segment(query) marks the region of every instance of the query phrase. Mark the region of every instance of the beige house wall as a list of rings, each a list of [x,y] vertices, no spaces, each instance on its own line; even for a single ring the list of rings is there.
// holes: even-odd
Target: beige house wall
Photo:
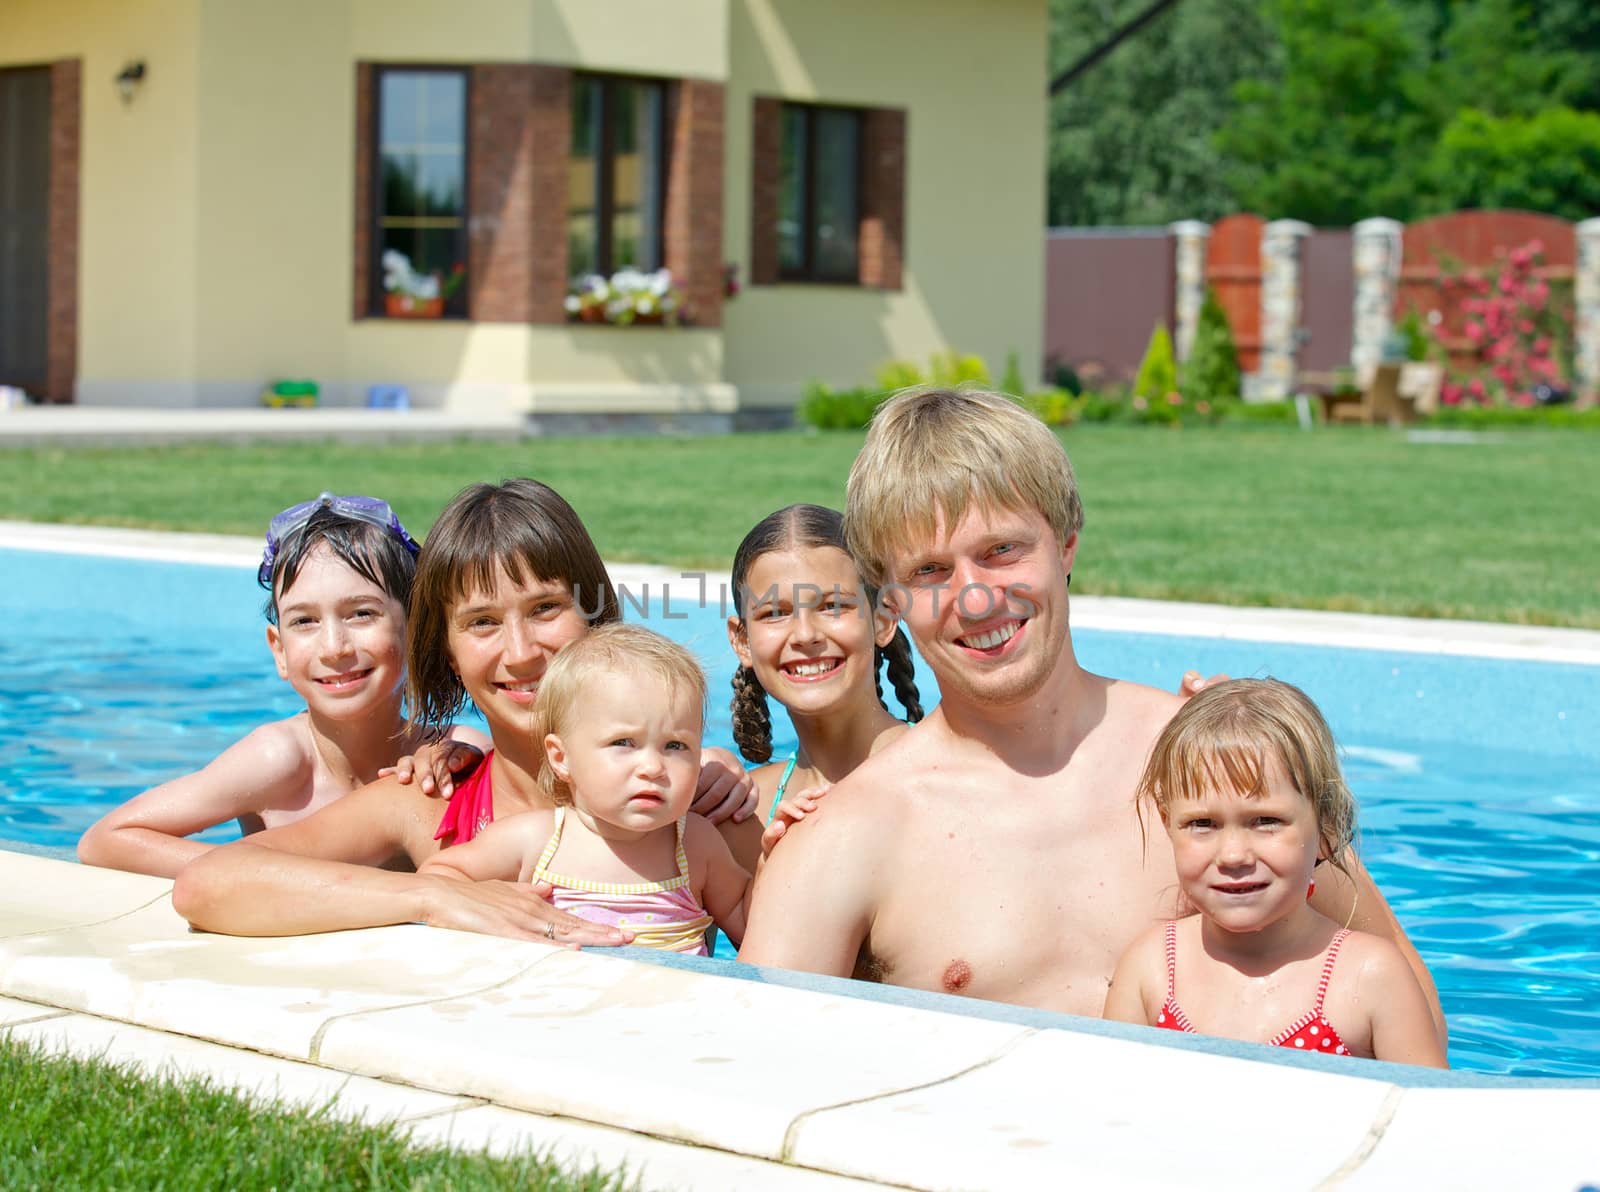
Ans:
[[[198,0],[5,0],[0,5],[0,66],[28,66],[75,58],[82,62],[78,378],[121,382],[136,391],[153,382],[174,392],[179,404],[193,404],[191,383],[195,374],[197,230]],[[113,81],[126,64],[144,60],[148,71],[131,104],[123,102]]]
[[[673,0],[458,0],[5,0],[0,5],[0,66],[83,59],[79,401],[144,405],[248,405],[271,378],[315,377],[330,404],[358,403],[370,383],[406,383],[419,403],[463,408],[564,408],[586,402],[717,409],[739,404],[789,404],[809,377],[854,384],[889,356],[922,359],[942,345],[982,354],[997,371],[1012,349],[1030,374],[1040,360],[1045,132],[1045,6],[1042,0]],[[889,293],[841,286],[749,287],[725,309],[722,329],[623,329],[351,320],[356,61],[549,62],[598,70],[726,81],[724,255],[749,279],[751,99],[758,94],[908,109],[904,290]],[[130,104],[119,99],[112,76],[132,59],[144,59],[148,74]]]
[[[843,0],[746,0],[733,6],[727,110],[725,244],[727,258],[749,277],[751,117],[753,96],[908,109],[904,290],[884,293],[850,286],[792,285],[749,287],[726,308],[727,375],[747,404],[790,404],[811,377],[845,385],[866,383],[876,365],[893,357],[925,362],[931,353],[947,346],[982,355],[998,378],[1008,351],[1016,350],[1025,377],[1036,380],[1042,356],[1043,269],[1041,235],[1045,220],[1047,41],[1046,5],[1034,0],[875,0],[870,5]]]

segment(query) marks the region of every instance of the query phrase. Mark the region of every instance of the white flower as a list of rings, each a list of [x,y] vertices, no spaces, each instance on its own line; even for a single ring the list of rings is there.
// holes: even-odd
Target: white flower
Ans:
[[[576,295],[569,295],[564,301],[564,309],[569,313],[577,313],[581,308],[581,303],[579,299]]]

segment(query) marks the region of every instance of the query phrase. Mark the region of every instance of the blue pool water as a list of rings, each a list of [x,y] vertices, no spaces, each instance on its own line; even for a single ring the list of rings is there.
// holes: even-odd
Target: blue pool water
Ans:
[[[1435,974],[1451,1029],[1451,1062],[1460,1069],[1528,1076],[1600,1076],[1600,738],[1600,668],[1081,630],[1073,636],[1089,668],[1170,687],[1186,667],[1244,675],[1273,674],[1301,684],[1321,704],[1345,748],[1348,777],[1361,802],[1363,858]],[[259,593],[252,571],[0,549],[0,841],[66,857],[80,832],[111,805],[210,758],[258,722],[297,710],[291,690],[277,678],[264,645]],[[652,592],[651,624],[698,650],[720,692],[734,669],[714,591],[702,611],[688,583],[673,588],[670,620]],[[709,743],[731,742],[725,705],[708,730]]]

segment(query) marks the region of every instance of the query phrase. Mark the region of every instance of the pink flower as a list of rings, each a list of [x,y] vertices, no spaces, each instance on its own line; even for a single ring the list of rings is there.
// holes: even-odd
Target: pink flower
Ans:
[[[1531,392],[1519,392],[1513,399],[1517,405],[1525,407],[1531,406],[1535,404],[1535,398]]]
[[[1475,342],[1480,342],[1484,339],[1485,328],[1481,323],[1475,322],[1468,322],[1464,328],[1465,336]]]
[[[1532,346],[1533,353],[1537,356],[1543,356],[1548,354],[1550,350],[1551,342],[1548,337],[1539,337],[1534,342]]]
[[[1461,403],[1463,392],[1461,386],[1453,382],[1446,382],[1441,389],[1441,401],[1448,405],[1456,405]]]
[[[1178,392],[1175,391],[1167,393],[1166,400],[1169,406],[1177,406],[1182,404],[1182,395]]]
[[[1482,400],[1485,395],[1485,387],[1481,378],[1473,378],[1469,383],[1467,387],[1468,391],[1475,399]]]

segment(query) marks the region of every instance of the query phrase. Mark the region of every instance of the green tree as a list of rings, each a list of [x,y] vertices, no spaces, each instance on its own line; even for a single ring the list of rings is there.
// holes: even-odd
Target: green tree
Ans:
[[[1049,220],[1054,225],[1161,224],[1183,218],[1216,219],[1236,208],[1210,137],[1231,108],[1230,89],[1236,81],[1268,69],[1276,39],[1255,0],[1183,0],[1119,47],[1052,100],[1049,175]],[[1051,69],[1063,70],[1146,7],[1149,0],[1051,0]]]
[[[1600,212],[1600,114],[1553,106],[1526,117],[1494,117],[1475,109],[1462,110],[1443,132],[1429,162],[1429,176],[1440,211],[1471,207],[1494,208],[1525,208],[1579,221]]]
[[[1430,116],[1413,95],[1423,60],[1423,42],[1394,4],[1352,4],[1344,0],[1271,0],[1269,7],[1282,43],[1282,67],[1275,75],[1246,80],[1235,87],[1236,109],[1215,137],[1216,146],[1229,163],[1226,173],[1238,205],[1273,218],[1296,218],[1323,225],[1345,225],[1374,214],[1409,220],[1415,212],[1422,162],[1432,143]]]

